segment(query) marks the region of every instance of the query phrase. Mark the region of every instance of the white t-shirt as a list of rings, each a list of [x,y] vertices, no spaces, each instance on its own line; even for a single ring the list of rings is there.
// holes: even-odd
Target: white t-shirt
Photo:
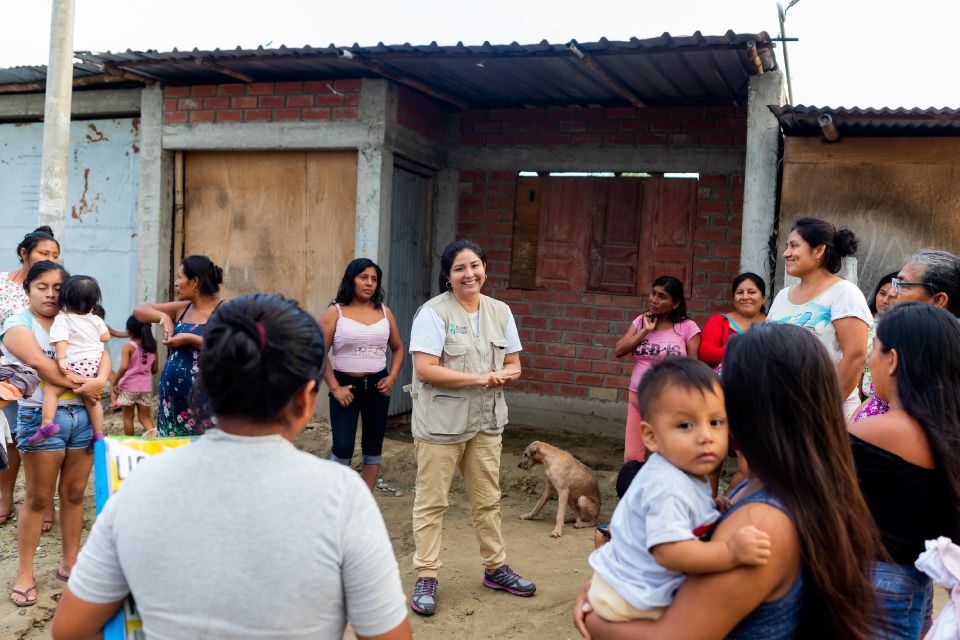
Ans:
[[[655,545],[697,539],[710,533],[720,517],[711,494],[711,488],[708,479],[690,475],[676,467],[659,454],[653,453],[648,459],[617,506],[611,520],[611,541],[592,552],[589,558],[590,565],[623,599],[638,609],[645,611],[670,604],[685,575],[662,567],[656,563],[650,550]]]
[[[873,318],[863,294],[856,285],[846,280],[840,279],[827,290],[803,305],[792,304],[789,299],[790,287],[781,290],[775,298],[767,317],[768,322],[782,323],[800,326],[814,333],[826,349],[835,366],[843,356],[833,321],[849,317],[860,318],[869,328],[873,325]],[[859,404],[858,390],[854,389],[845,403]]]
[[[103,604],[117,601],[132,592],[143,620],[145,636],[154,640],[193,638],[340,638],[348,620],[359,635],[374,636],[392,630],[408,616],[398,568],[383,519],[369,490],[351,469],[300,451],[278,435],[243,438],[212,429],[193,443],[140,462],[98,517],[69,580],[70,591],[87,602]]]
[[[441,357],[446,339],[446,326],[434,309],[426,306],[416,317],[412,325],[409,352],[420,352]],[[508,313],[505,334],[508,344],[504,355],[520,352],[522,348],[512,311],[508,309]],[[479,311],[468,314],[475,335],[479,335]]]
[[[66,358],[68,363],[84,360],[100,359],[105,345],[99,338],[109,330],[103,319],[91,313],[83,315],[61,312],[55,318],[50,331],[50,344],[55,347],[56,342],[67,341],[67,347]]]
[[[52,359],[55,359],[55,351],[53,346],[50,342],[50,335],[40,323],[36,321],[28,308],[8,317],[4,322],[0,340],[5,333],[14,327],[22,326],[31,330],[37,343],[43,352]],[[31,398],[22,398],[18,402],[21,407],[30,408],[37,408],[42,406],[43,394],[43,384],[40,384]],[[73,405],[82,404],[81,399],[71,392],[66,392],[60,395],[58,405]],[[10,362],[22,363],[18,358],[8,351],[5,345],[1,348],[5,358]]]

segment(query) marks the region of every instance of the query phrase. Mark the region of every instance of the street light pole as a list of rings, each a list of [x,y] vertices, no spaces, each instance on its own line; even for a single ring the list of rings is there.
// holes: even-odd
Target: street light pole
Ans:
[[[39,224],[50,226],[58,240],[63,238],[67,200],[67,179],[73,72],[73,39],[75,4],[74,0],[52,0],[49,58],[46,79],[39,212]]]

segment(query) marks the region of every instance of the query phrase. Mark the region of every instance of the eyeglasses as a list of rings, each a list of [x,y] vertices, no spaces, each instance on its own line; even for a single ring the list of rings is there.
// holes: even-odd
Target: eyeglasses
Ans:
[[[923,286],[928,288],[934,294],[938,293],[938,288],[933,283],[925,282],[910,282],[901,280],[895,277],[890,280],[895,290],[898,294],[901,288],[917,286]]]

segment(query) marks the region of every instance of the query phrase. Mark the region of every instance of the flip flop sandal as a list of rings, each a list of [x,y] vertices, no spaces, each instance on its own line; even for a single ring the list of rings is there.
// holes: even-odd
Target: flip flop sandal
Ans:
[[[10,601],[17,607],[27,607],[35,605],[38,599],[36,591],[36,586],[35,584],[22,591],[17,589],[11,589]],[[22,601],[18,601],[14,599],[13,595],[20,595],[24,600]],[[32,599],[29,595],[31,590],[34,594]]]
[[[61,568],[59,566],[52,572],[55,578],[63,582],[68,582],[69,578],[69,575],[65,575],[61,572]]]
[[[0,517],[0,525],[1,525],[13,519],[14,519],[16,512],[15,508],[11,508],[10,512],[1,516]]]

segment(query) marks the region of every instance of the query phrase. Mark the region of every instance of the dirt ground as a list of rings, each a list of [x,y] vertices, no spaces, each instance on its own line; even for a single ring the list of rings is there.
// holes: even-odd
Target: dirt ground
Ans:
[[[548,431],[511,424],[505,432],[501,471],[503,530],[510,566],[538,584],[537,594],[531,598],[520,598],[486,589],[481,584],[482,568],[461,478],[455,479],[445,517],[438,613],[432,618],[411,615],[415,638],[426,640],[439,639],[549,638],[558,640],[580,638],[571,623],[571,607],[576,594],[590,574],[586,559],[592,547],[592,529],[576,530],[567,524],[561,539],[550,538],[557,502],[547,504],[539,521],[520,521],[517,516],[529,510],[539,497],[544,481],[542,466],[528,472],[517,467],[522,451],[532,440],[542,440],[566,449],[597,472],[603,504],[600,517],[607,522],[616,502],[614,483],[622,452],[622,439],[591,435],[586,424],[583,433]],[[413,550],[411,515],[416,467],[408,424],[392,424],[385,441],[382,481],[376,496],[398,557],[404,589],[409,597],[415,578],[411,565]],[[63,584],[52,576],[60,557],[59,526],[43,535],[38,549],[35,572],[40,601],[32,608],[17,609],[4,598],[0,602],[0,639],[27,640],[50,638],[50,624]],[[16,573],[17,555],[15,521],[0,525],[0,584],[9,589]],[[325,456],[330,446],[330,429],[324,421],[316,421],[297,440],[298,447]],[[85,520],[88,529],[94,518],[93,482],[91,477]],[[119,414],[107,414],[107,433],[122,433]],[[19,504],[23,497],[22,472],[14,500]],[[937,611],[946,600],[944,590],[937,588]]]
[[[616,500],[614,485],[623,440],[578,434],[546,432],[511,424],[505,434],[502,462],[503,528],[510,566],[539,585],[533,598],[521,598],[483,588],[478,546],[471,525],[470,511],[459,476],[454,482],[445,519],[438,615],[428,619],[411,614],[415,637],[424,639],[485,638],[579,638],[571,622],[571,603],[589,574],[586,558],[592,546],[592,529],[576,530],[568,524],[561,539],[550,538],[557,503],[553,500],[543,511],[544,520],[520,522],[518,515],[529,510],[539,497],[544,481],[542,467],[526,472],[517,467],[523,449],[533,440],[541,439],[570,451],[597,471],[603,500],[602,517],[608,519]],[[40,599],[35,607],[19,609],[5,599],[16,573],[17,556],[15,520],[0,525],[0,585],[5,588],[0,605],[0,638],[7,640],[32,640],[50,637],[50,624],[63,584],[52,576],[60,557],[59,526],[43,535],[38,549],[35,572]],[[416,466],[408,424],[397,423],[389,428],[384,445],[384,461],[381,486],[376,495],[398,558],[405,591],[409,597],[415,578],[411,565],[413,550],[411,517]],[[324,420],[311,425],[296,442],[299,447],[322,456],[329,452],[330,432]],[[87,489],[86,530],[94,520],[93,479]],[[123,433],[119,415],[107,413],[107,433]],[[23,475],[21,471],[15,498],[18,508],[23,498]]]

